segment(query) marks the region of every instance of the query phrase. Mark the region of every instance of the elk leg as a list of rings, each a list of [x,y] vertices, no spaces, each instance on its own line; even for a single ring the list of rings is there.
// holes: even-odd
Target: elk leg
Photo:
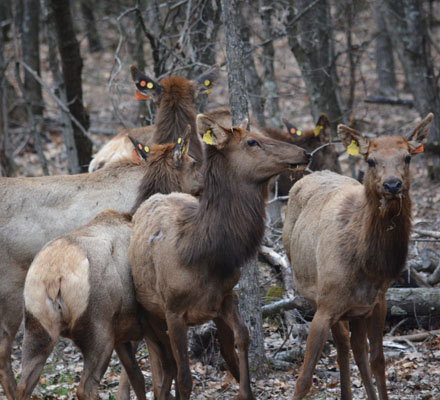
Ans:
[[[385,365],[385,360],[383,350],[383,333],[385,322],[387,309],[385,296],[382,294],[379,304],[376,305],[371,316],[367,320],[367,331],[370,344],[370,364],[372,372],[374,375],[378,389],[380,400],[388,400],[386,384]]]
[[[312,384],[313,373],[316,365],[319,359],[328,336],[328,332],[332,324],[330,316],[325,312],[323,312],[318,309],[315,314],[311,324],[309,334],[306,343],[306,348],[304,362],[296,384],[293,400],[300,400],[306,396]]]
[[[181,400],[186,400],[190,398],[192,387],[192,378],[189,366],[187,335],[187,325],[183,319],[173,312],[167,311],[166,314],[166,319],[171,347],[174,358],[177,365],[177,382]]]
[[[248,350],[250,340],[247,326],[244,323],[239,312],[238,299],[237,295],[234,292],[224,297],[222,308],[222,315],[220,316],[233,332],[234,340],[238,350],[239,370],[239,394],[237,399],[242,400],[254,400],[250,384]],[[229,342],[227,346],[231,346]]]
[[[221,353],[231,373],[238,383],[240,380],[239,361],[235,349],[234,338],[234,334],[230,327],[220,318],[216,318],[214,321],[217,328],[217,332],[220,344]]]
[[[43,328],[38,320],[30,314],[26,312],[25,321],[25,327],[23,344],[22,349],[22,376],[18,385],[17,392],[17,400],[30,399],[33,391],[39,380],[43,367],[55,344],[57,338],[51,338],[47,331]]]
[[[366,338],[367,329],[366,324],[366,320],[362,318],[351,320],[351,329],[352,333],[351,338],[351,345],[354,357],[367,393],[368,399],[377,400],[375,390],[373,384],[368,361],[368,350]]]
[[[111,329],[101,325],[100,329],[100,333],[94,332],[82,332],[83,337],[76,343],[80,348],[83,355],[84,362],[84,366],[81,378],[77,392],[78,398],[82,400],[98,399],[98,386],[106,370],[110,360],[114,346],[114,339],[109,335],[105,335],[105,332],[111,331]]]
[[[126,342],[124,343],[115,345],[115,349],[119,357],[124,368],[124,370],[136,395],[138,399],[146,399],[145,388],[145,381],[136,359],[134,349],[137,349],[138,342],[134,343],[132,347],[132,342]],[[128,394],[130,390],[128,385]]]
[[[345,322],[338,321],[331,327],[332,331],[333,337],[337,351],[337,359],[340,371],[341,391],[341,400],[352,400],[352,395],[350,382],[349,361],[350,341],[349,332],[348,328]]]
[[[11,364],[11,352],[13,340],[15,336],[17,329],[13,330],[13,334],[9,329],[4,328],[0,325],[0,383],[6,396],[7,400],[14,400],[16,392],[16,383]],[[9,321],[5,321],[6,323]]]

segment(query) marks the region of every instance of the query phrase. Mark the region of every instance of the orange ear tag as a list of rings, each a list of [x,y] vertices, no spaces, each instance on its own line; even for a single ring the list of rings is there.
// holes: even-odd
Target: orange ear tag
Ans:
[[[424,152],[424,146],[422,143],[420,146],[415,149],[411,151],[411,154],[422,153]]]
[[[151,97],[149,96],[144,95],[137,90],[136,91],[136,100],[143,100],[148,99]]]

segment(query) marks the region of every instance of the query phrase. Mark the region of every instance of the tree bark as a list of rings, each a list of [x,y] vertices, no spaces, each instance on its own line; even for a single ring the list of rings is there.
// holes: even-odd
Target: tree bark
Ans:
[[[345,121],[334,57],[334,50],[330,9],[328,1],[324,0],[311,3],[307,0],[290,0],[291,7],[286,26],[289,46],[297,61],[306,85],[312,112],[313,119],[318,120],[320,113],[325,113],[329,118],[333,134],[335,134],[338,123]]]
[[[434,112],[434,122],[428,140],[426,148],[432,146],[437,148],[440,144],[440,96],[437,78],[434,73],[434,66],[430,51],[430,45],[426,22],[423,12],[421,3],[416,0],[385,0],[384,15],[388,25],[393,27],[390,33],[393,46],[396,50],[404,71],[405,77],[414,98],[415,107],[423,119],[430,112]],[[432,170],[430,174],[435,180],[440,180],[440,154],[432,154],[433,162]]]
[[[379,93],[385,96],[390,97],[396,96],[397,93],[396,88],[396,82],[395,69],[392,45],[383,13],[384,11],[382,6],[383,4],[382,0],[377,0],[374,10],[374,17],[376,25],[377,34],[376,41],[376,70],[378,81]]]
[[[241,31],[241,35],[243,42],[243,66],[245,73],[246,87],[249,100],[251,104],[253,118],[257,121],[260,126],[265,127],[265,119],[264,112],[265,100],[262,94],[262,82],[256,68],[254,58],[252,53],[251,34],[249,25],[241,12],[239,12]]]
[[[240,2],[237,0],[221,0],[223,19],[225,29],[229,95],[229,103],[231,111],[232,124],[236,125],[246,118],[248,118],[248,105],[246,91],[245,78],[243,68],[243,41],[241,36],[240,27],[241,16],[240,9]],[[239,283],[239,290],[241,314],[250,330],[251,342],[249,352],[250,366],[255,375],[259,376],[263,375],[267,365],[264,349],[264,338],[262,326],[261,309],[258,280],[258,272],[256,259],[255,255],[242,269],[242,277]]]
[[[99,34],[97,28],[96,22],[94,14],[93,9],[90,5],[89,0],[82,0],[80,5],[81,7],[81,12],[84,19],[85,27],[89,50],[92,53],[96,53],[101,51],[102,47]]]
[[[23,0],[22,36],[21,37],[23,61],[36,72],[40,77],[40,62],[39,39],[39,11],[40,9],[39,0]],[[42,92],[40,84],[25,70],[24,77],[24,86],[31,104],[32,114],[41,116],[44,108],[43,103]]]
[[[69,109],[73,116],[78,120],[86,131],[89,127],[89,115],[83,105],[82,88],[82,80],[81,76],[83,63],[82,62],[78,41],[76,40],[69,0],[50,0],[49,3],[54,13],[57,41],[61,57],[63,74],[67,98]],[[79,162],[81,171],[86,172],[92,155],[92,144],[79,128],[75,126],[74,130],[75,144],[77,149]]]
[[[278,97],[278,89],[275,77],[274,60],[275,52],[272,39],[272,29],[271,20],[273,0],[259,0],[259,11],[262,24],[261,37],[262,42],[264,43],[262,47],[262,59],[264,83],[264,94],[266,102],[266,106],[269,122],[269,126],[282,129],[281,114]]]

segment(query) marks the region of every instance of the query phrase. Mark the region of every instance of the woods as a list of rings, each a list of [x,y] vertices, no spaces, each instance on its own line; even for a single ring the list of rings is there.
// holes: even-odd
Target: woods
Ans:
[[[361,155],[347,152],[337,136],[337,125],[342,124],[371,138],[393,133],[407,136],[431,111],[435,117],[423,151],[411,162],[413,211],[407,263],[387,292],[388,310],[384,333],[394,337],[428,333],[439,329],[440,225],[440,1],[268,0],[235,1],[219,0],[138,0],[100,1],[93,4],[84,0],[21,0],[0,3],[0,178],[52,176],[87,172],[92,157],[114,137],[121,133],[131,155],[130,129],[167,125],[173,119],[159,112],[161,92],[150,91],[148,99],[137,101],[129,66],[134,65],[155,84],[169,76],[181,76],[198,84],[193,100],[198,113],[205,113],[226,128],[247,121],[248,130],[304,147],[310,153],[319,145],[328,146],[312,160],[315,169],[328,168],[328,163],[317,163],[320,155],[333,154],[338,173],[356,178],[362,176],[369,167]],[[251,336],[249,355],[252,386],[271,375],[277,352],[294,351],[278,377],[289,380],[289,387],[281,393],[269,392],[265,398],[291,398],[302,361],[306,335],[314,314],[310,304],[298,294],[281,240],[288,190],[300,175],[288,173],[283,180],[268,186],[268,216],[262,248],[247,261],[241,270],[241,278],[235,289],[239,295],[240,311]],[[193,361],[223,371],[226,367],[221,360],[214,326],[190,327],[189,346]],[[14,342],[12,369],[17,377],[21,353],[20,336]],[[213,371],[200,380],[194,379],[193,398],[202,398],[205,387],[200,382],[215,376]],[[213,65],[219,65],[218,77],[196,80]],[[435,339],[418,351],[438,351],[438,334]],[[238,385],[225,395],[214,391],[210,398],[232,398]],[[317,123],[323,113],[328,117],[330,130]],[[0,375],[0,398],[6,394],[5,381]],[[319,377],[319,390],[326,390],[326,377]],[[8,339],[0,338],[0,344],[8,342],[11,334],[0,325]],[[173,124],[168,137],[178,135]],[[6,302],[0,293],[0,313]],[[195,135],[195,121],[192,114],[190,124]],[[309,135],[317,139],[307,148]],[[190,155],[198,145],[189,144]],[[408,398],[404,392],[399,392],[398,398]],[[106,156],[111,166],[112,152]],[[174,126],[183,126],[184,118]],[[118,361],[113,368],[120,372]],[[149,357],[137,355],[143,361]]]

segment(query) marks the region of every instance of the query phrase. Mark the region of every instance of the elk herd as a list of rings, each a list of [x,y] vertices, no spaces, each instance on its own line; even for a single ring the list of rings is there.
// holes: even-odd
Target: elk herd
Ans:
[[[315,128],[299,135],[296,128],[286,123],[288,132],[258,126],[251,119],[231,128],[229,109],[217,109],[197,115],[195,101],[199,94],[210,92],[220,70],[215,66],[194,80],[170,75],[157,82],[131,66],[138,97],[156,102],[156,122],[152,126],[127,130],[112,139],[93,157],[88,174],[27,178],[0,178],[0,382],[7,399],[30,399],[46,361],[60,336],[72,339],[83,355],[84,365],[77,391],[78,399],[97,399],[99,385],[115,349],[123,366],[117,398],[129,400],[131,386],[138,399],[146,399],[145,381],[134,354],[141,339],[147,342],[155,399],[170,399],[173,381],[177,399],[190,399],[192,388],[187,336],[188,327],[214,320],[222,355],[231,374],[239,384],[238,400],[253,400],[248,361],[249,332],[240,315],[234,287],[239,280],[241,267],[257,252],[264,235],[266,201],[275,177],[279,177],[279,191],[289,196],[283,232],[283,243],[292,268],[296,291],[309,300],[315,310],[306,344],[305,358],[295,387],[294,400],[304,399],[311,386],[314,369],[331,329],[340,371],[341,399],[351,399],[349,352],[351,348],[369,400],[377,398],[373,377],[381,400],[388,399],[382,338],[386,312],[385,291],[405,265],[411,226],[410,165],[412,155],[422,151],[434,116],[430,113],[409,136],[385,136],[369,138],[344,125],[338,125],[338,137],[351,154],[359,154],[368,165],[363,184],[342,175],[337,153],[331,142],[328,118],[322,114]],[[12,344],[23,318],[22,373],[17,386],[11,363]],[[308,165],[315,171],[291,184],[291,173],[305,170]],[[313,150],[326,143],[331,144],[315,154]]]

